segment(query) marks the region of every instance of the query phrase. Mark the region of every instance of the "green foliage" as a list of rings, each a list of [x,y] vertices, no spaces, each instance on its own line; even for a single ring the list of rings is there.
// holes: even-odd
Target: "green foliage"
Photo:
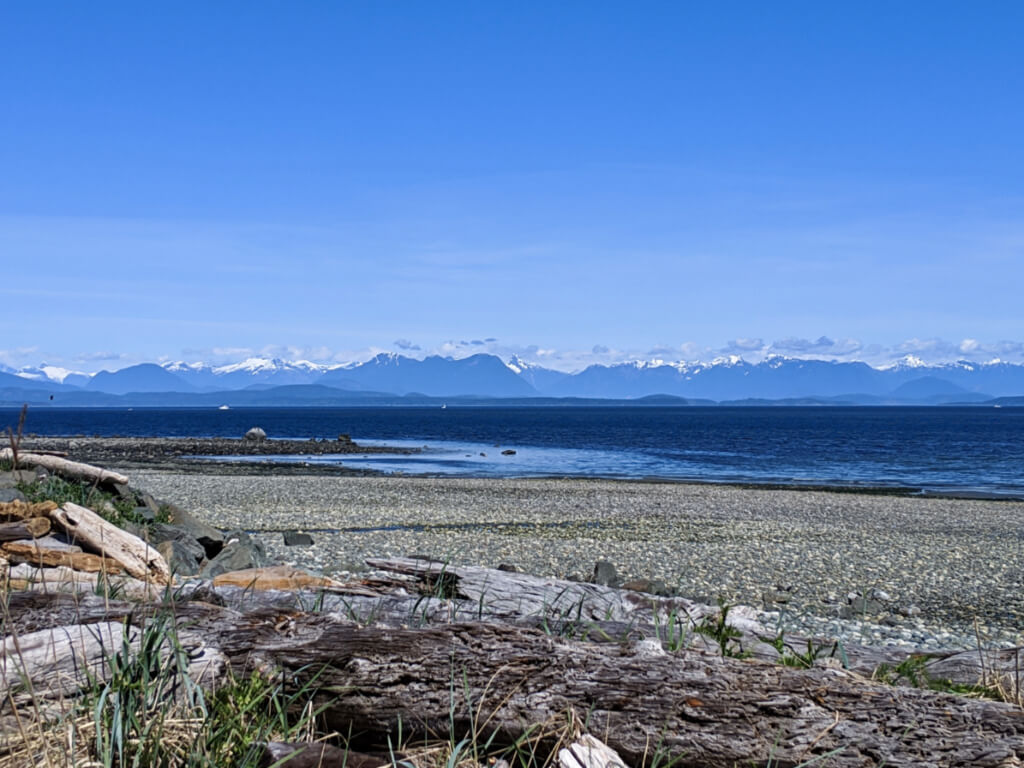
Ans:
[[[669,651],[673,652],[685,649],[688,645],[690,626],[693,620],[684,612],[680,612],[672,608],[662,624],[661,614],[655,605],[653,613],[656,637],[665,647]]]
[[[129,523],[146,526],[151,523],[136,512],[136,503],[131,499],[125,499],[101,490],[92,484],[66,480],[57,476],[50,477],[30,483],[21,483],[16,487],[32,502],[53,501],[59,505],[69,502],[89,508],[113,524],[122,527]],[[161,507],[153,522],[169,522],[170,518],[167,507]]]
[[[874,680],[895,686],[904,686],[927,689],[932,691],[999,700],[1004,700],[998,691],[982,686],[953,683],[950,679],[931,676],[927,669],[929,657],[923,654],[915,654],[894,666],[882,663],[875,669]]]
[[[324,709],[313,706],[317,675],[301,683],[294,680],[271,681],[256,673],[242,679],[232,678],[208,695],[188,675],[189,654],[181,646],[170,611],[150,619],[140,631],[126,626],[122,647],[108,657],[109,680],[95,683],[82,706],[91,714],[95,735],[92,751],[97,762],[105,768],[210,768],[217,766],[255,767],[260,764],[263,743],[271,740],[292,741],[315,739],[315,723]],[[139,647],[133,649],[133,634]]]
[[[768,641],[780,654],[779,663],[785,666],[808,669],[813,667],[818,659],[825,658],[839,658],[844,668],[848,668],[848,660],[842,645],[838,640],[831,644],[825,644],[815,645],[810,639],[806,639],[806,649],[798,650],[786,642],[784,633],[780,630],[776,637]]]
[[[707,616],[694,627],[695,631],[713,639],[718,643],[722,656],[733,658],[748,658],[750,653],[744,650],[740,641],[743,632],[728,624],[728,615],[733,606],[720,597],[717,602],[719,610],[714,616]]]

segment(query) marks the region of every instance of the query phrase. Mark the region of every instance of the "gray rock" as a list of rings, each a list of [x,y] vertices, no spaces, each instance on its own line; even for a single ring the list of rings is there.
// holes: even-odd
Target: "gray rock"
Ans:
[[[0,503],[5,503],[15,501],[27,501],[26,497],[19,490],[12,488],[4,488],[0,487]]]
[[[144,492],[139,495],[139,502],[144,506],[150,510],[151,514],[147,519],[153,520],[161,513],[160,505],[154,497],[148,493]]]
[[[885,605],[878,601],[861,597],[854,597],[848,605],[840,607],[838,613],[839,617],[845,619],[854,619],[877,616],[888,612]]]
[[[156,545],[157,550],[167,563],[172,573],[179,576],[190,576],[197,573],[203,554],[203,549],[196,542],[192,541],[194,546],[190,547],[187,542],[172,539],[163,541]],[[197,559],[197,550],[199,555]]]
[[[507,456],[516,455],[516,450],[510,449],[506,449],[501,451],[501,454]]]
[[[191,536],[203,546],[207,558],[211,559],[217,556],[224,545],[225,537],[220,531],[197,518],[185,510],[173,504],[166,504],[170,522],[175,525],[186,530]]]
[[[263,545],[249,537],[244,531],[234,531],[225,535],[225,544],[219,554],[207,562],[201,569],[198,575],[204,578],[212,578],[226,572],[266,566],[270,562],[266,555]]]
[[[147,522],[152,522],[155,520],[155,516],[152,510],[146,506],[141,506],[133,509],[133,514],[139,518]]]
[[[516,573],[520,570],[513,564],[506,563],[502,563],[497,566],[497,570],[505,572]]]
[[[36,473],[28,470],[19,470],[15,471],[10,471],[0,472],[0,488],[12,488],[21,483],[34,483],[37,479]]]
[[[190,573],[194,573],[198,563],[206,558],[205,548],[198,542],[187,528],[181,526],[170,524],[155,523],[148,528],[148,539],[150,543],[158,547],[162,544],[168,542],[174,542],[195,561],[196,565]]]
[[[617,572],[613,564],[607,561],[600,560],[595,563],[593,575],[591,581],[596,584],[606,586],[616,587],[620,582]]]
[[[246,440],[257,442],[261,442],[267,440],[267,434],[261,427],[253,427],[246,432],[244,436]]]
[[[293,531],[285,531],[283,534],[283,539],[285,546],[311,546],[314,542],[310,534]]]

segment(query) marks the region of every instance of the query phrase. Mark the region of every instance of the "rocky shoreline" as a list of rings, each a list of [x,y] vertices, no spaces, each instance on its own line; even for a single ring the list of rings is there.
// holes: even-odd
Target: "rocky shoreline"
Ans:
[[[869,644],[944,649],[1024,645],[1024,541],[1019,532],[1024,503],[922,498],[721,486],[572,479],[513,480],[283,474],[265,468],[256,474],[246,476],[134,470],[133,480],[158,495],[176,499],[219,528],[246,530],[273,560],[343,578],[365,569],[366,558],[413,555],[428,556],[460,565],[509,566],[542,576],[590,580],[596,561],[609,562],[621,580],[651,591],[663,590],[712,605],[719,598],[761,609],[761,622],[788,632]],[[313,544],[287,547],[283,533],[307,533]]]
[[[275,439],[143,437],[93,437],[82,435],[56,437],[24,436],[22,450],[71,454],[79,461],[105,466],[115,465],[129,469],[143,468],[219,474],[246,474],[271,470],[280,474],[306,474],[319,471],[335,475],[368,475],[368,471],[348,468],[334,464],[320,468],[298,463],[261,461],[259,468],[254,468],[252,461],[228,461],[203,458],[240,456],[252,459],[277,455],[304,456],[374,454],[378,453],[415,454],[416,449],[379,446],[364,446],[356,443],[345,433],[335,439],[305,440]]]

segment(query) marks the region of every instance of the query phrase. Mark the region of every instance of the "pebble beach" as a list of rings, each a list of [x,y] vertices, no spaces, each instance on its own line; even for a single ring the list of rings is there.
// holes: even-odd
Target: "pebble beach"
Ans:
[[[468,565],[511,566],[537,575],[589,579],[597,560],[609,561],[623,579],[655,579],[679,595],[714,604],[717,599],[759,608],[765,625],[788,632],[862,643],[944,649],[1024,645],[1024,502],[971,500],[716,485],[576,479],[497,479],[279,474],[267,467],[245,474],[130,468],[132,483],[192,510],[218,528],[246,530],[263,543],[273,560],[345,578],[365,570],[365,558],[417,555]],[[313,546],[285,547],[282,533],[298,530],[312,534]]]

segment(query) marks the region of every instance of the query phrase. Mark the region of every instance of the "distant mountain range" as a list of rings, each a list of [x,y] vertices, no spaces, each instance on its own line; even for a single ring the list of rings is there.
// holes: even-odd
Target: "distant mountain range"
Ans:
[[[493,355],[480,354],[458,359],[433,356],[420,360],[388,352],[365,362],[339,365],[257,358],[222,366],[183,362],[147,363],[89,375],[47,365],[17,370],[0,365],[0,404],[31,402],[59,405],[159,405],[405,403],[440,399],[492,399],[540,402],[563,398],[636,402],[640,404],[671,403],[916,404],[980,403],[1024,396],[1024,366],[997,361],[988,363],[961,362],[931,365],[909,356],[887,367],[875,368],[863,362],[844,362],[772,357],[755,364],[734,356],[701,363],[646,361],[592,366],[573,374],[547,369],[514,357],[506,362]]]

